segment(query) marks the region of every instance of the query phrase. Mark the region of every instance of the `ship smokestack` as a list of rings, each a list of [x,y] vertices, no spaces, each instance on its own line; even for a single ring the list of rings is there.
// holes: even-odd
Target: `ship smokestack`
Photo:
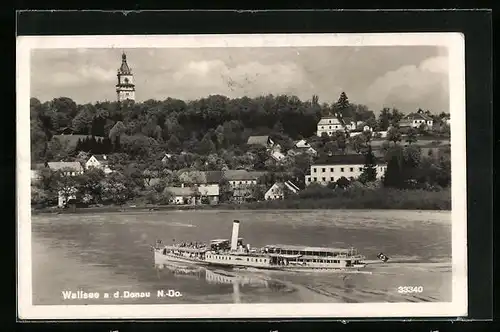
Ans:
[[[232,235],[231,242],[231,250],[237,250],[238,246],[239,227],[239,220],[234,220],[233,223]]]

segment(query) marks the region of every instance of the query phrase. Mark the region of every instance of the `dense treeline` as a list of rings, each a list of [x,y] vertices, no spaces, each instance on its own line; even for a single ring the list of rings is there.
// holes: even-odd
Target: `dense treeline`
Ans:
[[[31,132],[31,155],[33,164],[49,161],[77,161],[84,163],[91,154],[109,154],[109,166],[118,172],[109,175],[88,172],[71,180],[58,178],[53,174],[44,174],[46,187],[34,192],[35,201],[45,201],[60,188],[78,188],[82,193],[93,194],[95,202],[119,204],[139,196],[151,203],[163,202],[169,198],[163,195],[162,186],[179,184],[175,170],[185,169],[206,170],[243,169],[268,172],[256,186],[256,196],[260,197],[275,180],[293,180],[301,189],[305,187],[304,179],[315,159],[329,154],[362,153],[366,155],[365,171],[359,181],[364,184],[374,181],[374,159],[371,141],[375,138],[370,132],[351,138],[340,132],[332,136],[316,137],[317,124],[322,116],[337,114],[342,118],[362,122],[377,131],[390,129],[385,143],[379,148],[388,164],[388,170],[383,182],[384,186],[399,189],[432,189],[449,186],[451,169],[448,150],[435,155],[425,154],[414,144],[422,135],[449,137],[449,128],[442,125],[447,114],[434,115],[425,111],[439,125],[435,128],[413,128],[403,135],[397,125],[404,115],[396,109],[382,109],[377,117],[367,106],[350,102],[343,92],[336,103],[320,103],[317,95],[305,102],[294,96],[266,96],[254,98],[247,97],[232,99],[218,95],[187,102],[170,98],[162,101],[150,100],[141,103],[127,102],[101,102],[79,105],[69,98],[63,97],[42,103],[33,97],[30,104]],[[277,162],[272,159],[265,147],[249,146],[245,143],[250,135],[270,135],[281,147],[284,153],[293,146],[294,140],[305,138],[319,153],[315,156],[300,154]],[[344,179],[332,186],[345,189],[354,179]],[[160,184],[147,187],[148,179],[161,178]],[[170,155],[162,162],[166,152]],[[76,141],[64,138],[76,137]]]
[[[316,129],[316,125],[322,114],[328,114],[335,111],[335,105],[319,104],[316,96],[310,101],[304,102],[295,97],[281,96],[230,99],[223,96],[216,95],[189,102],[169,98],[163,101],[150,100],[140,103],[98,102],[94,104],[77,105],[71,98],[61,97],[42,104],[36,98],[31,98],[32,143],[36,146],[32,153],[33,160],[41,160],[47,157],[46,144],[54,135],[63,130],[69,130],[76,135],[87,135],[99,137],[108,137],[114,143],[117,136],[127,136],[129,144],[149,145],[149,148],[182,149],[191,152],[205,152],[243,145],[249,135],[283,134],[292,139],[314,136]],[[354,114],[361,120],[375,119],[374,113],[362,105],[353,105],[339,110],[346,114]]]

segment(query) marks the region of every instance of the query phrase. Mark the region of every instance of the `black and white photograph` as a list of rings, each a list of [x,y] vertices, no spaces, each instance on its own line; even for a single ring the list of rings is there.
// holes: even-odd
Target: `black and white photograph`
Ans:
[[[329,34],[66,36],[25,36],[17,38],[17,161],[19,317],[25,319],[378,317],[467,316],[467,256],[464,38],[459,33],[401,33],[355,34]]]

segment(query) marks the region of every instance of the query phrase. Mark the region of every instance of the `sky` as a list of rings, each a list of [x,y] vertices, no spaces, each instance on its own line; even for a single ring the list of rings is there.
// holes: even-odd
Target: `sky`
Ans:
[[[122,49],[111,48],[103,49],[37,49],[32,51],[31,64],[31,96],[37,98],[43,102],[58,97],[69,97],[79,104],[107,100],[116,101],[117,70],[121,63],[121,53],[125,52],[135,80],[137,101],[152,99],[164,100],[169,97],[190,100],[217,94],[233,97],[287,94],[297,96],[303,100],[309,100],[314,95],[318,95],[320,103],[336,101],[343,90],[351,102],[366,105],[377,113],[384,107],[394,107],[406,113],[415,111],[419,108],[429,110],[433,113],[449,112],[448,56],[446,48],[433,46],[330,46],[326,47],[227,48],[150,48]]]

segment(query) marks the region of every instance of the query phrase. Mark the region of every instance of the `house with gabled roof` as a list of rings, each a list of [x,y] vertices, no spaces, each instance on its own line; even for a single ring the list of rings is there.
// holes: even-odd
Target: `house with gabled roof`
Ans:
[[[113,171],[109,168],[109,158],[104,154],[94,154],[89,158],[85,164],[85,169],[95,168],[103,170],[105,174],[109,174]]]
[[[333,135],[335,132],[340,131],[344,131],[344,128],[343,123],[341,123],[337,116],[328,116],[326,117],[322,117],[319,121],[317,125],[317,136],[321,137],[323,133],[325,133],[329,136]]]
[[[267,191],[264,195],[265,200],[271,200],[284,199],[290,194],[297,194],[300,190],[297,186],[290,181],[285,181],[283,182],[277,182],[272,185]]]
[[[83,174],[83,169],[82,165],[78,162],[45,162],[47,163],[37,164],[32,167],[32,171],[39,172],[41,170],[45,168],[49,169],[56,172],[56,171],[60,172],[63,176],[74,176],[78,175]],[[32,178],[37,176],[32,172]]]
[[[295,142],[294,146],[292,149],[288,150],[287,154],[291,156],[295,156],[303,153],[307,153],[311,155],[317,155],[317,151],[305,140],[303,139],[296,142]]]
[[[423,125],[429,127],[429,128],[433,126],[433,118],[428,115],[424,113],[424,111],[419,109],[416,113],[411,113],[407,115],[399,122],[399,126],[402,127],[410,127],[417,128]]]

